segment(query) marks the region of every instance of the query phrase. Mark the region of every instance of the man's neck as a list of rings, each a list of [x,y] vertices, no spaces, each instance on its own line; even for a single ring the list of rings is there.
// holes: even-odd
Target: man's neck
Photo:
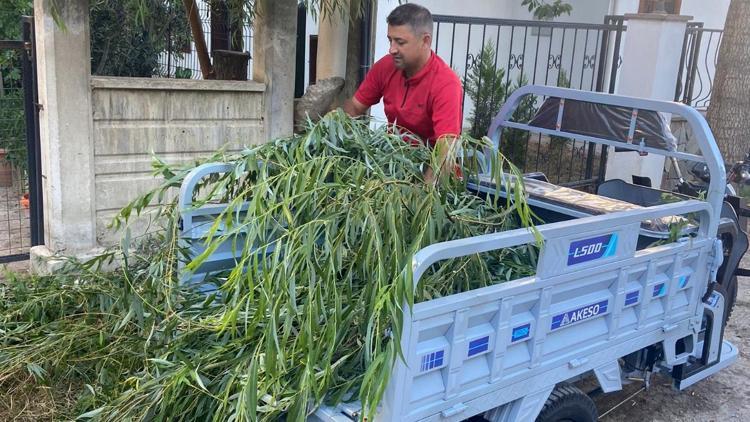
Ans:
[[[405,68],[404,73],[407,79],[412,77],[415,75],[425,67],[431,57],[432,53],[431,49],[430,52],[424,56],[418,65],[414,66],[414,68],[412,69],[406,69]]]

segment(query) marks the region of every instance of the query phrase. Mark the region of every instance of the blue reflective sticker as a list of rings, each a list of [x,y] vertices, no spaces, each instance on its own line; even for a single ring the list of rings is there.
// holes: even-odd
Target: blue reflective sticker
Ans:
[[[530,333],[530,323],[529,323],[516,327],[512,331],[511,342],[515,342],[529,337]]]
[[[639,291],[638,290],[627,293],[625,298],[625,302],[624,306],[629,306],[635,304],[639,302]]]
[[[443,365],[444,349],[439,351],[435,352],[422,356],[421,363],[420,371],[423,372],[439,367]]]
[[[679,280],[679,288],[681,289],[685,287],[686,286],[689,279],[689,276],[681,276]]]
[[[661,283],[654,285],[653,290],[652,297],[656,298],[657,297],[663,296],[666,292],[666,284],[664,283]]]
[[[488,350],[489,346],[489,336],[485,336],[474,340],[469,343],[468,353],[468,357],[473,356]]]
[[[588,319],[601,315],[607,312],[608,304],[608,299],[600,302],[596,303],[570,311],[553,316],[550,329],[554,330]]]
[[[614,256],[616,252],[618,237],[617,233],[610,234],[577,241],[571,243],[569,249],[567,264],[569,266],[598,259]]]
[[[708,304],[712,307],[715,308],[717,307],[720,295],[716,292],[712,292],[712,293],[708,300]]]

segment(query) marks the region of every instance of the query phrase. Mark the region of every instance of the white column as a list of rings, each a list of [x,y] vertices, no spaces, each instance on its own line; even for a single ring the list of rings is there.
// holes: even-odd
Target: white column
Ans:
[[[327,13],[324,6],[330,7],[330,0],[323,0],[321,7],[321,12],[318,39],[318,46],[316,62],[316,80],[322,80],[334,77],[346,78],[346,66],[348,46],[349,10],[349,0],[339,1],[339,5],[333,13]]]
[[[35,0],[34,5],[37,68],[39,89],[41,149],[45,246],[32,248],[32,268],[36,257],[57,254],[72,256],[86,255],[96,247],[94,208],[94,153],[92,127],[90,72],[89,0],[69,0],[56,2],[60,21],[65,24],[62,29],[52,17],[52,0]]]
[[[687,22],[693,17],[661,14],[626,14],[627,24],[622,67],[619,73],[618,94],[652,99],[673,101],[681,54],[681,50]],[[610,148],[607,164],[606,179],[621,179],[631,183],[633,174],[650,177],[655,188],[660,188],[665,158],[661,156],[652,154],[642,157],[635,152],[615,152]]]
[[[295,63],[297,20],[297,0],[257,0],[259,9],[254,22],[253,49],[253,80],[266,84],[265,109],[264,117],[266,132],[266,136],[270,139],[291,135],[293,127],[293,116],[295,77]]]

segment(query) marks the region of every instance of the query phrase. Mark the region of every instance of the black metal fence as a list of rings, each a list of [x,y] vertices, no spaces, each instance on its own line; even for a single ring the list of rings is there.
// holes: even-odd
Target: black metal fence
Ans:
[[[192,40],[183,46],[175,45],[173,34],[167,33],[167,48],[159,57],[160,74],[158,76],[171,78],[202,79],[201,71],[194,41]],[[216,35],[212,36],[212,27],[210,6],[206,0],[197,0],[197,4],[205,40],[209,52],[216,48],[226,49],[225,45],[212,45],[216,43],[224,44],[225,40],[217,40]],[[243,24],[242,39],[243,50],[252,54],[252,25],[247,21]],[[248,67],[248,79],[252,79],[252,58]],[[181,3],[181,0],[167,0],[168,4],[177,1]]]
[[[700,109],[706,109],[710,103],[716,67],[723,34],[723,30],[703,28],[703,23],[697,22],[690,22],[687,27],[682,48],[682,53],[675,95],[675,101],[679,101]]]
[[[435,15],[433,48],[456,72],[462,80],[464,88],[463,110],[464,129],[474,136],[486,135],[491,120],[514,89],[525,84],[546,84],[602,92],[614,92],[626,28],[622,16],[607,16],[603,24],[569,23],[541,21],[528,21]],[[564,185],[590,188],[603,178],[606,165],[606,147],[575,140],[565,141],[539,135],[531,136],[513,131],[505,131],[501,144],[502,152],[525,172],[543,171],[551,181]],[[543,99],[536,98],[522,104],[515,116],[517,120],[529,119]]]
[[[36,78],[33,62],[33,36],[32,19],[16,17],[21,28],[22,40],[0,40],[0,263],[28,259],[29,247],[43,243],[42,233],[41,192],[39,183],[40,167],[38,145],[38,126],[36,102]]]

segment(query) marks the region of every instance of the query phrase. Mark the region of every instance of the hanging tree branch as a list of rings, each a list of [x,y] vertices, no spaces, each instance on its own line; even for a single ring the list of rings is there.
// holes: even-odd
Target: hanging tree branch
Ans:
[[[199,13],[195,0],[183,0],[190,25],[202,74],[204,79],[214,79],[215,76],[206,44],[205,38]]]

